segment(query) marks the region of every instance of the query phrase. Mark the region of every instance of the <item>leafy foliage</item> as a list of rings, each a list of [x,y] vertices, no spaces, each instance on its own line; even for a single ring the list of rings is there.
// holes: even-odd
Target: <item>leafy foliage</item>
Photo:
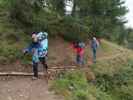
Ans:
[[[97,74],[97,87],[99,87],[102,91],[107,92],[107,93],[112,95],[113,100],[132,100],[133,96],[131,93],[132,90],[133,92],[133,84],[132,86],[133,78],[133,60],[129,59],[131,60],[128,60],[128,63],[124,65],[121,65],[121,70],[120,68],[118,72],[111,75],[107,74],[108,73],[104,74]]]
[[[58,78],[56,78],[58,79],[54,81],[52,85],[52,89],[53,89],[57,92],[55,93],[59,93],[59,94],[64,96],[66,99],[67,100],[112,100],[110,96],[104,92],[100,91],[100,90],[90,83],[88,83],[85,76],[83,72],[79,71],[75,71],[77,72],[68,72],[60,74]]]
[[[58,36],[62,32],[66,40],[81,39],[85,39],[93,35],[95,35],[99,37],[105,37],[109,39],[117,41],[120,43],[124,42],[125,32],[124,24],[126,21],[121,17],[126,14],[127,10],[125,6],[124,5],[125,2],[121,0],[69,0],[73,2],[73,7],[72,14],[69,16],[65,15],[66,10],[65,9],[66,4],[65,3],[66,0],[3,0],[1,1],[2,5],[6,5],[7,8],[9,8],[10,16],[10,18],[14,24],[19,27],[24,29],[26,32],[39,31],[47,31],[53,36]],[[91,34],[94,33],[96,34]]]

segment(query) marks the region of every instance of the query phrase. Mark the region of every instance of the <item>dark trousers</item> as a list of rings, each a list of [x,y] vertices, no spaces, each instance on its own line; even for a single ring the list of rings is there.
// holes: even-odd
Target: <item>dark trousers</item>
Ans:
[[[91,50],[93,51],[93,62],[96,63],[96,49]]]
[[[33,69],[34,77],[38,77],[38,63],[33,62]],[[48,67],[46,62],[46,58],[45,57],[41,57],[40,59],[39,57],[40,62],[44,65],[43,66],[46,70],[47,72]]]
[[[38,63],[35,63],[34,61],[33,65],[33,69],[34,77],[38,77]]]
[[[77,64],[84,64],[84,60],[83,56],[82,56],[78,54],[77,53],[76,60]]]

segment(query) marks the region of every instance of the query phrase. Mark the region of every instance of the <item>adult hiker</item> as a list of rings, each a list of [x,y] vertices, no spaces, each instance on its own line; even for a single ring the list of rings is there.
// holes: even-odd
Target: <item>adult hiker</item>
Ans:
[[[77,43],[76,41],[73,45],[75,46],[73,46],[76,52],[76,63],[80,65],[84,64],[84,52],[85,44],[83,42],[79,41]]]
[[[91,47],[93,55],[93,63],[96,63],[96,57],[97,49],[99,45],[99,43],[97,39],[95,38],[97,37],[93,37],[91,41]]]
[[[39,62],[41,62],[46,70],[46,72],[48,67],[46,61],[48,50],[48,39],[47,38],[48,34],[46,32],[42,32],[36,33],[38,32],[33,32],[32,35],[32,43],[25,49],[24,50],[24,54],[27,53],[31,53],[32,55],[32,60],[33,72],[34,74],[33,79],[38,79],[38,66]]]

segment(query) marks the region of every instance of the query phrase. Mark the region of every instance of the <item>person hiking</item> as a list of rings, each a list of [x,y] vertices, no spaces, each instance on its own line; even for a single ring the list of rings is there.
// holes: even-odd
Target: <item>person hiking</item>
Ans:
[[[80,42],[76,42],[72,45],[75,45],[73,46],[76,52],[76,63],[80,65],[83,64],[84,64],[84,50],[85,44],[83,42],[79,41]]]
[[[99,45],[99,43],[96,38],[97,37],[93,37],[91,41],[91,47],[93,55],[93,63],[96,63],[96,57],[97,49]]]
[[[41,62],[46,70],[47,72],[48,67],[46,61],[46,59],[48,51],[48,39],[47,38],[48,34],[45,32],[38,32],[40,33],[33,32],[32,35],[32,42],[26,49],[25,48],[23,52],[25,53],[23,54],[30,53],[32,54],[32,60],[33,72],[34,74],[33,79],[38,79],[38,66],[39,62]]]

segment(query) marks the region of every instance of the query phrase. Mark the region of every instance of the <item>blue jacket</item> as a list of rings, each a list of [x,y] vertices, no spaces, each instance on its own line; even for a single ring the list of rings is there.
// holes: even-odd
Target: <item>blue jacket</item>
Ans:
[[[39,58],[47,56],[48,50],[48,38],[47,40],[48,33],[46,32],[40,32],[37,34],[38,40],[38,42],[34,43],[34,42],[29,45],[25,50],[26,51],[32,54],[32,61],[35,62],[39,62]]]
[[[91,48],[96,50],[98,46],[97,43],[97,41],[93,40],[92,40],[91,44]]]
[[[39,56],[38,53],[39,51],[38,47],[39,49],[41,45],[37,42],[37,43],[32,42],[25,50],[25,52],[31,53],[32,55],[32,62],[36,63],[39,62]]]
[[[27,52],[32,54],[32,62],[35,63],[39,62],[39,58],[44,57],[47,55],[48,51],[48,40],[47,39],[36,43],[32,42],[25,50]]]

